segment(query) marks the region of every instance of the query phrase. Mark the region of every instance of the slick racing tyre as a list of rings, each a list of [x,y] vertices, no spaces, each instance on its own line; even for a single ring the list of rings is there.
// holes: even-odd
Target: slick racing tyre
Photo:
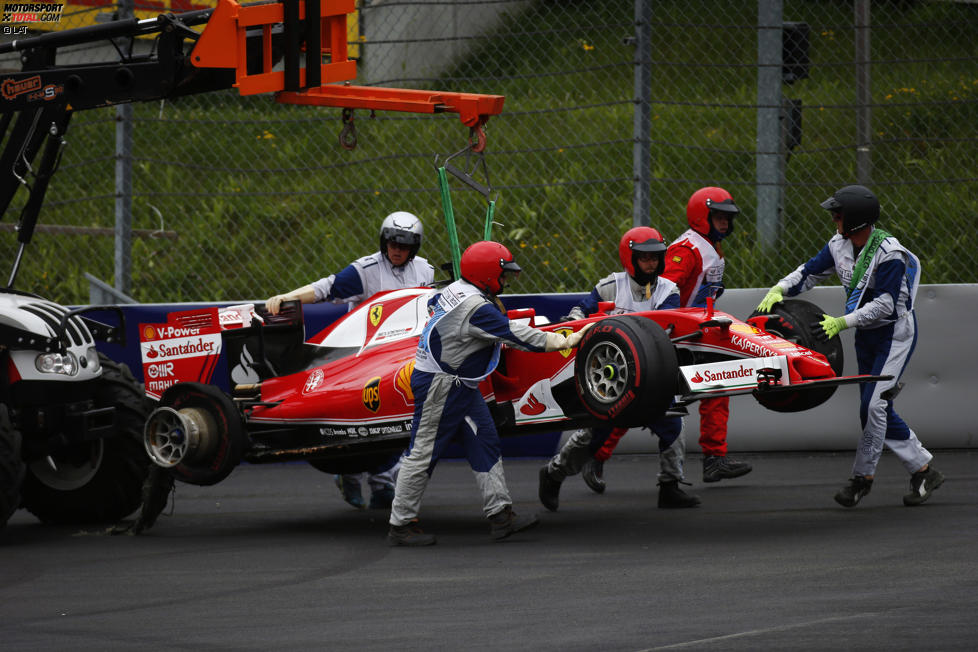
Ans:
[[[623,426],[646,425],[663,415],[670,405],[678,389],[678,362],[674,348],[664,330],[652,320],[636,316],[623,315],[609,318],[596,323],[585,336],[576,355],[575,364],[575,388],[585,409],[600,420]]]
[[[0,530],[2,530],[10,517],[19,506],[21,486],[25,473],[25,465],[21,456],[21,433],[13,427],[10,421],[7,406],[0,404]]]
[[[843,346],[839,337],[828,339],[821,334],[818,325],[823,320],[823,310],[807,300],[789,299],[776,304],[769,313],[754,312],[750,317],[767,316],[766,323],[763,327],[767,332],[824,355],[837,376],[842,374],[844,359]],[[795,391],[759,392],[755,395],[759,403],[770,410],[781,412],[796,412],[811,409],[827,401],[835,393],[836,387],[826,387],[814,389]]]
[[[116,430],[113,437],[67,446],[50,455],[29,465],[22,492],[24,507],[44,523],[71,524],[116,522],[135,511],[140,506],[142,486],[148,472],[148,460],[141,444],[141,434],[144,421],[149,410],[142,387],[134,378],[126,365],[117,363],[101,355],[102,375],[97,381],[94,398],[95,408],[114,407]]]
[[[214,386],[191,382],[183,382],[171,386],[162,395],[159,406],[147,419],[143,437],[146,451],[157,464],[170,469],[175,479],[191,484],[204,486],[216,484],[226,478],[241,461],[246,447],[246,437],[243,419],[231,399],[222,391]]]

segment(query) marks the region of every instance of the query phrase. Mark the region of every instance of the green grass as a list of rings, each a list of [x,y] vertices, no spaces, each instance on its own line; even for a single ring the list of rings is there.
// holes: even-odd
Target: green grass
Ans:
[[[136,106],[135,229],[176,231],[178,238],[136,238],[133,247],[133,296],[144,302],[259,298],[306,284],[375,249],[380,219],[393,210],[411,210],[423,219],[427,233],[422,253],[438,264],[449,260],[433,158],[462,148],[468,131],[454,117],[356,112],[359,146],[352,153],[338,148],[339,110],[277,105],[267,97],[241,98],[230,91]],[[519,292],[582,291],[617,266],[617,240],[632,223],[632,47],[621,43],[632,27],[632,2],[538,2],[524,14],[511,16],[494,35],[437,81],[412,85],[507,95],[504,113],[490,122],[487,163],[498,197],[495,236],[513,249],[524,269]],[[686,198],[700,185],[724,185],[743,209],[735,234],[725,244],[729,287],[768,286],[818,250],[833,231],[818,203],[838,187],[855,181],[851,4],[843,2],[788,2],[784,18],[811,24],[811,77],[784,88],[787,96],[803,101],[804,140],[787,165],[782,236],[773,252],[758,246],[755,228],[756,69],[755,2],[654,1],[651,223],[672,239],[685,229]],[[876,2],[873,11],[873,65],[873,184],[884,206],[883,224],[922,258],[926,283],[974,282],[978,255],[978,184],[973,173],[978,102],[978,46],[971,36],[978,25],[978,8],[957,3]],[[75,115],[65,156],[41,217],[42,223],[110,227],[113,222],[113,115],[107,108]],[[111,282],[113,253],[111,237],[38,234],[26,258],[19,285],[68,303],[87,301],[85,270]],[[481,197],[456,185],[453,196],[463,245],[479,238],[485,207]],[[13,260],[14,239],[9,233],[0,244],[7,260]]]

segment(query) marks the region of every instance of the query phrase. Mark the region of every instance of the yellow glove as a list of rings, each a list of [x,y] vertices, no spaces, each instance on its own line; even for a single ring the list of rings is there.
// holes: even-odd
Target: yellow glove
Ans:
[[[783,291],[778,285],[774,285],[767,293],[757,307],[757,311],[761,313],[769,313],[774,305],[783,301]]]
[[[831,339],[833,337],[837,335],[848,327],[844,318],[844,317],[835,318],[823,313],[824,318],[820,325],[827,338]]]

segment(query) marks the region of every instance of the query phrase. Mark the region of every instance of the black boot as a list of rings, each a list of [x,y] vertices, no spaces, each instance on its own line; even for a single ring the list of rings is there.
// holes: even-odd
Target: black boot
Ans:
[[[742,476],[752,471],[752,465],[746,462],[734,459],[724,456],[716,456],[708,455],[703,458],[703,481],[708,483],[712,482],[716,482],[722,479],[730,479]]]
[[[512,509],[508,504],[503,510],[488,517],[492,539],[501,540],[506,538],[515,533],[532,528],[539,523],[539,519],[534,515],[520,517]]]
[[[546,465],[539,470],[539,487],[538,494],[541,502],[549,511],[557,511],[559,504],[559,494],[561,485],[561,481],[555,480],[549,472],[549,467]]]
[[[679,482],[675,480],[668,480],[659,483],[658,507],[667,509],[688,508],[696,507],[700,505],[701,501],[697,496],[685,493],[679,486]]]
[[[432,545],[436,543],[436,536],[424,533],[420,527],[417,520],[413,520],[405,525],[400,526],[392,525],[391,524],[387,538],[390,546],[398,546],[415,547]]]
[[[593,458],[585,464],[582,470],[582,476],[587,486],[595,492],[600,494],[604,492],[606,488],[606,484],[603,478],[603,461]]]

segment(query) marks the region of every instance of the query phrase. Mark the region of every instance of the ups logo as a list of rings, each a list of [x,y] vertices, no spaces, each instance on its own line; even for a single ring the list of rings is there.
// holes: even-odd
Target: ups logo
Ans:
[[[362,391],[362,402],[365,407],[372,412],[376,413],[380,406],[380,377],[374,377],[367,382]]]

